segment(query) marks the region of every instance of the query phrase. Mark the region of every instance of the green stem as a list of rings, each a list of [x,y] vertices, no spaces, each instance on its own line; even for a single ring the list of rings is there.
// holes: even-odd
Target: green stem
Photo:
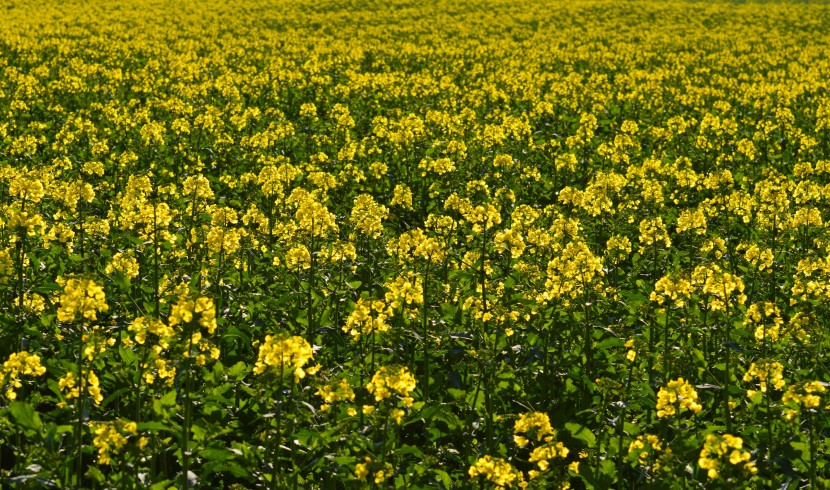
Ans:
[[[670,346],[670,338],[669,323],[670,309],[668,306],[665,313],[664,330],[664,347],[663,351],[664,379],[669,381],[671,378]]]
[[[157,204],[154,200],[153,207],[153,258],[154,262],[153,267],[154,303],[155,311],[155,318],[160,319],[160,308],[159,285],[159,258],[158,235],[157,212]]]
[[[810,483],[810,488],[818,488],[816,484],[817,484],[816,472],[817,468],[816,458],[817,447],[815,429],[815,418],[813,412],[809,412],[808,418],[809,428],[810,461],[809,477]]]
[[[182,488],[188,488],[189,484],[190,448],[189,449],[191,422],[191,399],[192,379],[190,358],[192,354],[193,334],[189,328],[192,322],[189,322],[186,330],[188,337],[188,345],[184,361],[185,363],[185,391],[184,410],[183,443],[182,451],[183,473]]]
[[[83,416],[85,396],[86,382],[83,375],[83,342],[80,342],[77,365],[78,381],[78,398],[76,403],[76,407],[78,414],[77,424],[75,429],[76,435],[77,452],[76,457],[77,461],[76,472],[76,488],[82,488],[83,458],[82,431],[83,433]]]
[[[731,409],[729,405],[730,395],[729,393],[730,389],[730,362],[731,356],[730,347],[727,345],[729,341],[729,337],[727,333],[727,340],[724,345],[726,358],[725,359],[724,393],[723,398],[725,422],[727,433],[731,433]]]
[[[629,365],[628,377],[622,402],[623,402],[622,408],[617,427],[618,447],[618,457],[617,464],[618,470],[621,470],[623,463],[623,450],[624,426],[627,406],[631,383],[633,374],[633,370],[635,362],[631,361]]]
[[[311,243],[311,249],[309,250],[310,256],[310,268],[308,285],[307,306],[307,334],[306,336],[308,341],[313,344],[315,332],[314,323],[313,296],[315,273],[315,268],[316,264],[314,248],[315,244],[314,238],[312,236]]]
[[[272,451],[272,463],[271,486],[273,490],[277,490],[278,486],[277,482],[278,470],[281,474],[281,469],[279,463],[279,459],[281,436],[282,408],[282,383],[284,371],[284,364],[280,363],[280,368],[277,393],[276,430]]]
[[[424,401],[427,402],[430,398],[430,358],[428,323],[428,291],[429,271],[430,267],[428,262],[424,273],[423,294],[422,321],[423,335],[424,389]]]

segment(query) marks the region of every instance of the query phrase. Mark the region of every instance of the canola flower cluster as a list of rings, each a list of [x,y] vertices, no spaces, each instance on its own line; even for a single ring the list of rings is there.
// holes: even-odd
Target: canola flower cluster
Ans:
[[[21,375],[30,376],[43,376],[46,372],[46,367],[42,365],[41,359],[38,355],[24,351],[11,354],[7,360],[2,364],[2,378],[7,386],[5,393],[6,398],[14,401],[17,397],[17,393],[15,390],[23,387],[21,379]]]
[[[106,299],[105,293],[102,286],[94,281],[89,279],[73,279],[66,280],[62,293],[59,300],[60,306],[57,312],[58,321],[69,322],[75,321],[80,318],[83,321],[96,321],[98,312],[106,312],[109,308]]]
[[[727,460],[730,465],[739,466],[746,475],[750,475],[758,471],[755,463],[751,462],[751,454],[747,451],[743,451],[743,440],[739,437],[728,434],[719,435],[711,434],[706,437],[705,445],[700,453],[699,464],[700,468],[706,470],[709,479],[715,479],[719,477]]]
[[[501,458],[493,458],[489,455],[485,455],[477,460],[469,469],[468,473],[471,478],[476,479],[480,477],[492,483],[494,487],[498,489],[513,488],[526,488],[527,484],[522,473],[517,471],[510,463]]]
[[[376,402],[389,398],[393,395],[393,392],[397,393],[406,406],[411,406],[413,402],[413,398],[409,395],[416,387],[417,382],[414,376],[409,372],[408,368],[400,366],[383,366],[373,376],[370,382],[366,385],[366,389],[373,395]]]
[[[308,374],[314,375],[320,366],[305,367],[313,358],[313,349],[302,337],[282,335],[275,337],[268,335],[259,347],[258,358],[253,370],[253,374],[263,374],[267,372],[275,372],[279,378],[287,372],[291,372],[296,384]]]
[[[686,381],[682,377],[676,380],[668,382],[665,387],[661,387],[657,394],[657,404],[656,406],[658,418],[671,417],[677,414],[681,410],[688,410],[696,413],[701,411],[702,407],[698,402],[698,395],[694,388]]]
[[[639,465],[649,467],[656,472],[660,470],[663,464],[660,457],[671,456],[672,452],[671,448],[665,447],[665,443],[656,435],[647,434],[649,435],[639,435],[629,444],[628,451],[629,459],[634,456]]]
[[[137,425],[135,422],[119,420],[114,422],[105,422],[97,423],[92,426],[92,431],[95,436],[93,440],[93,444],[96,448],[98,453],[98,463],[105,465],[111,463],[113,456],[117,456],[129,442],[129,438],[137,434]],[[142,436],[137,438],[136,444],[139,449],[145,447],[149,442],[147,438]]]

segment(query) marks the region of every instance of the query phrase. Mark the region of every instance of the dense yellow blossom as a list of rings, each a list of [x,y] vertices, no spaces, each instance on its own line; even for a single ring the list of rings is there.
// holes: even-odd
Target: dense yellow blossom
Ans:
[[[514,488],[526,488],[527,484],[524,480],[524,475],[503,459],[501,458],[494,458],[488,455],[485,455],[477,460],[474,465],[470,466],[468,473],[471,478],[475,478],[482,477],[486,480],[492,482],[497,489]]]
[[[100,404],[103,400],[103,394],[100,388],[100,380],[94,371],[90,370],[83,373],[82,381],[78,384],[78,378],[73,372],[69,371],[59,380],[58,384],[61,392],[65,392],[66,399],[78,398],[81,394],[81,390],[85,389],[96,404]]]
[[[137,277],[139,273],[139,266],[137,260],[130,255],[119,252],[112,256],[112,258],[110,263],[106,266],[105,270],[109,275],[116,271],[131,279],[133,279]]]
[[[384,301],[378,300],[365,300],[360,297],[354,309],[347,319],[345,324],[342,328],[342,330],[354,337],[376,333],[380,333],[388,331],[390,327],[388,320],[391,313],[390,308]]]
[[[699,412],[702,408],[701,404],[697,403],[698,397],[697,393],[691,385],[682,378],[678,378],[677,380],[668,382],[666,386],[659,389],[657,396],[657,414],[658,418],[671,417],[678,413],[679,410],[687,409],[693,412]]]
[[[276,337],[268,335],[260,346],[257,360],[253,370],[253,374],[262,374],[269,370],[274,371],[279,376],[290,369],[297,383],[308,374],[315,374],[319,366],[305,367],[313,358],[313,349],[303,338],[296,336],[280,335]]]
[[[11,354],[7,360],[3,363],[2,370],[2,379],[7,386],[5,393],[6,397],[10,400],[14,400],[18,397],[15,389],[23,387],[20,377],[21,375],[32,376],[41,376],[46,373],[46,368],[41,363],[40,356],[24,351]]]
[[[355,394],[347,380],[343,377],[338,384],[332,386],[327,384],[320,387],[315,393],[323,399],[324,403],[321,407],[321,410],[327,411],[332,403],[343,401],[353,401],[355,398]]]
[[[128,443],[128,439],[136,435],[138,426],[135,422],[120,420],[112,422],[100,422],[91,424],[94,435],[93,444],[97,450],[98,454],[98,463],[104,465],[109,464],[113,462],[113,457],[123,450]],[[139,437],[136,445],[140,448],[146,446],[149,442],[147,438],[143,437]]]
[[[186,325],[198,317],[198,324],[210,334],[214,333],[217,327],[215,306],[212,299],[205,297],[199,297],[193,301],[181,297],[172,307],[169,319],[169,323],[171,327],[179,324]]]
[[[790,385],[781,398],[781,402],[787,406],[784,411],[784,418],[789,421],[795,419],[799,414],[802,409],[826,409],[830,408],[827,404],[823,402],[824,395],[827,391],[827,384],[817,381],[809,381]]]
[[[826,477],[827,378],[821,366],[830,297],[830,94],[830,10],[821,2],[452,0],[367,2],[252,0],[244,2],[114,0],[18,1],[4,3],[0,23],[0,327],[5,398],[0,440],[19,454],[14,478],[64,487],[130,488],[188,483],[192,475],[216,485],[325,486],[497,487],[640,486],[818,486]],[[318,360],[332,370],[324,380],[309,380]],[[784,473],[769,465],[780,453],[793,463]],[[755,481],[750,447],[767,466]],[[140,449],[144,429],[154,432],[152,448]],[[274,334],[274,325],[306,335]],[[739,427],[743,439],[720,433]]]
[[[87,279],[68,279],[59,300],[60,306],[58,310],[58,321],[69,322],[82,318],[85,321],[93,321],[97,320],[97,313],[101,312],[105,312],[109,310],[109,306],[106,302],[106,297],[102,286],[94,281]]]
[[[763,394],[768,391],[768,385],[771,384],[775,389],[780,390],[785,386],[786,382],[783,377],[783,367],[781,363],[777,361],[764,360],[752,363],[742,379],[746,382],[752,382],[756,378],[759,380],[760,390]],[[748,397],[754,395],[754,390],[749,390],[747,393]]]
[[[725,434],[721,436],[713,434],[708,434],[703,449],[701,450],[698,462],[699,467],[707,471],[708,478],[713,479],[717,479],[727,462],[732,465],[741,467],[745,475],[751,475],[757,472],[756,464],[750,461],[751,457],[750,452],[743,450],[743,440],[739,437],[733,436],[729,434]]]
[[[392,392],[396,392],[402,399],[406,405],[411,405],[413,400],[410,394],[416,387],[416,380],[406,367],[384,366],[379,369],[373,376],[371,380],[366,386],[369,393],[374,395],[375,401],[380,401],[392,396]]]

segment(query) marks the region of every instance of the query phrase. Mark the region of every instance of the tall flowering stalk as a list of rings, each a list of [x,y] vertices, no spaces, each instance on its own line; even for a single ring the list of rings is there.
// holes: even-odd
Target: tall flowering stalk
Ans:
[[[76,403],[77,423],[75,427],[76,455],[77,461],[75,480],[77,487],[82,486],[83,474],[83,424],[86,396],[85,391],[89,392],[96,404],[100,403],[104,397],[100,393],[98,378],[93,371],[84,372],[84,360],[92,355],[85,347],[86,335],[89,324],[98,320],[98,313],[105,312],[109,310],[104,291],[101,285],[90,279],[80,279],[72,278],[65,282],[59,301],[57,316],[58,321],[75,325],[75,333],[78,338],[78,349],[76,369],[76,374],[68,373],[64,379],[61,388],[66,388],[70,390],[66,398],[76,397]],[[78,387],[74,389],[76,382]]]
[[[266,336],[259,348],[258,357],[253,370],[254,375],[264,375],[268,374],[276,377],[276,425],[274,434],[271,439],[271,487],[276,490],[282,484],[280,458],[282,434],[282,424],[284,416],[284,399],[283,388],[284,378],[290,373],[294,381],[293,385],[298,383],[309,374],[315,374],[320,365],[305,367],[313,358],[313,350],[310,344],[302,337],[282,334],[275,337],[270,335]]]

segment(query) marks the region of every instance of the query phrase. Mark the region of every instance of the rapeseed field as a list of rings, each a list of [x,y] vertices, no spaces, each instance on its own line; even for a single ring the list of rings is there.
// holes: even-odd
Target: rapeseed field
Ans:
[[[0,485],[6,488],[531,489],[570,488],[825,488],[830,486],[830,335],[830,7],[825,3],[496,0],[283,1],[19,0],[0,6]]]

